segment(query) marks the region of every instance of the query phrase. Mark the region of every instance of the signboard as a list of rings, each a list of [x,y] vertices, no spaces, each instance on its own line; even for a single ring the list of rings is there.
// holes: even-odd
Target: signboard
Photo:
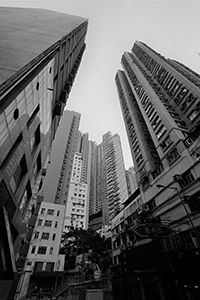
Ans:
[[[136,226],[131,228],[133,232],[142,238],[168,238],[173,234],[173,230],[169,227],[164,225],[156,224],[139,224]]]

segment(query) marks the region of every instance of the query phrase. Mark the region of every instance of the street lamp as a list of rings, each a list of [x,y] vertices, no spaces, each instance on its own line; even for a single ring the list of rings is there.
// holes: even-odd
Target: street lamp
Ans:
[[[181,196],[179,189],[176,187],[171,187],[165,186],[161,184],[157,184],[156,187],[159,188],[166,188],[171,189],[176,191],[179,198],[184,208],[188,218],[190,222],[190,224],[194,231],[198,242],[198,246],[195,245],[196,249],[200,244],[199,237],[198,233],[199,234],[195,227],[190,215],[189,211],[188,211],[187,207],[184,202],[184,201]]]

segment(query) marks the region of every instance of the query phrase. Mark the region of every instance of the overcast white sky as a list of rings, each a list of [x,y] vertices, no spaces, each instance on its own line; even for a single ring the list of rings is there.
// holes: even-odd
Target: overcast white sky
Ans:
[[[86,49],[66,107],[67,109],[76,111],[81,113],[81,122],[80,129],[83,133],[88,132],[91,140],[95,140],[99,144],[101,141],[102,135],[108,131],[119,134],[121,138],[126,168],[133,165],[116,89],[114,78],[117,71],[120,67],[120,60],[124,51],[130,51],[135,40],[139,40],[144,42],[167,57],[175,59],[187,65],[199,73],[200,71],[200,58],[196,52],[200,52],[200,0],[159,0],[155,1],[151,0],[130,1],[122,0],[118,1],[112,0],[102,1],[104,0],[69,0],[61,1],[57,0],[35,1],[29,0],[21,1],[15,0],[11,1],[7,0],[0,0],[1,6],[26,7],[43,8],[65,13],[81,16],[89,19],[89,26],[86,41]]]

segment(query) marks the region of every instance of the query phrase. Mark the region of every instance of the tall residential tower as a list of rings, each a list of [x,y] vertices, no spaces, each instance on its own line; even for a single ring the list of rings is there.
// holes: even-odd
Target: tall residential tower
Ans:
[[[135,42],[131,52],[125,52],[121,60],[123,71],[119,70],[116,75],[116,83],[121,106],[135,168],[140,195],[140,203],[133,202],[132,218],[127,218],[128,228],[123,231],[130,240],[127,244],[124,236],[114,246],[117,256],[127,249],[128,244],[133,250],[128,252],[128,260],[126,261],[128,268],[127,274],[134,274],[135,267],[141,270],[142,275],[132,276],[135,282],[139,280],[142,289],[141,294],[148,293],[150,287],[145,286],[146,282],[151,282],[152,276],[148,272],[148,263],[152,261],[151,268],[164,274],[166,267],[160,272],[161,264],[155,266],[159,260],[159,256],[154,257],[153,251],[159,251],[163,266],[170,263],[173,270],[173,274],[177,274],[174,286],[174,293],[181,293],[181,300],[189,294],[194,298],[199,296],[200,268],[199,262],[200,244],[200,187],[199,183],[200,171],[200,75],[178,61],[166,58],[142,42]],[[135,230],[139,220],[143,227],[150,222],[152,218],[157,225],[156,241],[152,234],[156,230],[150,224],[141,236],[131,236],[130,232]],[[172,232],[171,236],[166,237],[160,230],[162,226],[167,224]],[[126,223],[118,215],[118,224],[116,216],[114,227],[119,230]],[[169,296],[165,285],[166,281],[161,288],[166,289],[165,295],[167,299],[173,299]],[[137,267],[137,252],[140,259]],[[121,252],[118,246],[121,245]],[[192,290],[193,286],[197,290]]]
[[[104,225],[109,225],[116,212],[119,211],[122,206],[122,204],[128,197],[127,186],[126,182],[124,162],[120,138],[118,134],[113,134],[110,132],[108,132],[103,135],[102,139],[102,143],[98,145],[93,142],[89,141],[90,174],[89,197],[89,222],[90,226],[98,227]]]
[[[61,204],[66,205],[67,201],[73,162],[75,152],[77,148],[78,138],[78,133],[80,121],[81,114],[76,112],[72,111],[65,110],[61,121],[57,133],[56,137],[53,143],[51,153],[50,152],[49,164],[47,172],[41,192],[44,198],[44,201],[47,202]]]
[[[136,42],[133,47],[131,52],[125,52],[121,60],[123,71],[119,70],[116,76],[116,82],[121,106],[136,172],[138,182],[144,190],[155,181],[162,172],[167,170],[172,167],[181,156],[185,157],[189,147],[199,130],[198,125],[200,118],[200,103],[199,99],[200,93],[200,76],[179,62],[166,58],[141,42]],[[179,173],[182,173],[188,169],[191,162],[185,159],[185,163]]]

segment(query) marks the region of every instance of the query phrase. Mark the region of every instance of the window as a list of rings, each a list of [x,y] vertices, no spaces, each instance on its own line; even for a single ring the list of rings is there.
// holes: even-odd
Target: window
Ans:
[[[57,211],[57,216],[59,216],[60,212],[61,211]]]
[[[52,221],[48,220],[46,220],[44,226],[49,227],[51,227],[52,223]]]
[[[54,210],[50,209],[48,209],[47,212],[48,215],[54,215]]]
[[[179,121],[175,120],[175,121],[179,127],[186,127],[186,123],[183,121]]]
[[[137,164],[138,165],[143,162],[143,158],[141,154],[140,154],[136,160]]]
[[[21,200],[20,201],[19,208],[21,211],[26,208],[29,203],[29,201],[32,195],[30,184],[29,180],[26,186],[26,188]]]
[[[186,186],[195,181],[195,179],[193,175],[190,170],[185,172],[184,172],[181,176],[182,181],[181,179],[180,184],[181,188],[185,187]]]
[[[19,116],[19,110],[17,107],[14,111],[13,116],[14,120],[17,120]]]
[[[36,231],[34,237],[34,239],[38,239],[39,235],[39,233],[40,232]]]
[[[43,232],[41,238],[41,239],[48,240],[49,238],[49,236],[50,234],[46,232]]]
[[[191,211],[191,212],[195,211],[199,211],[200,209],[200,192],[198,192],[190,196],[184,196],[182,197],[184,202],[188,204]]]
[[[36,246],[34,244],[32,247],[31,254],[34,254],[36,249]]]
[[[47,247],[41,246],[39,246],[38,250],[38,254],[46,254]]]
[[[172,140],[170,136],[167,136],[167,137],[160,145],[164,151],[169,145],[171,145],[173,141]]]
[[[52,255],[53,253],[53,247],[51,247],[50,246],[49,255]]]
[[[37,82],[36,85],[36,90],[39,90],[39,82]]]
[[[194,110],[188,115],[188,118],[191,120],[189,121],[193,121],[199,113],[198,111]]]
[[[42,271],[43,263],[44,262],[35,262],[34,269],[34,271]]]
[[[47,262],[46,266],[46,270],[49,271],[54,271],[54,267],[55,263],[53,262]]]
[[[160,139],[162,135],[166,132],[166,129],[163,124],[159,129],[156,135],[157,135],[157,138]]]
[[[40,109],[39,103],[38,105],[33,112],[29,119],[27,123],[27,127],[29,128],[36,116]]]
[[[40,143],[40,125],[38,125],[37,129],[36,129],[32,138],[31,139],[30,143],[31,149],[31,153],[34,153],[34,151],[39,143]]]
[[[56,234],[54,233],[52,237],[52,240],[55,240]]]
[[[173,147],[173,151],[172,149],[166,156],[167,160],[168,160],[169,164],[171,164],[180,156],[176,147],[174,149]]]
[[[42,221],[44,220],[40,219],[38,221],[38,226],[41,226],[42,225]]]
[[[40,151],[33,167],[33,174],[35,178],[36,178],[41,168],[41,151]]]
[[[41,210],[41,214],[44,214],[45,212],[45,208],[42,208]]]
[[[155,199],[153,199],[155,198],[151,199],[148,203],[149,210],[151,210],[155,208],[156,206]]]
[[[24,154],[14,173],[11,179],[10,184],[13,191],[15,193],[23,177],[26,173],[27,172],[27,168],[25,156]]]
[[[56,220],[55,224],[55,228],[59,227],[58,226],[58,222]]]

